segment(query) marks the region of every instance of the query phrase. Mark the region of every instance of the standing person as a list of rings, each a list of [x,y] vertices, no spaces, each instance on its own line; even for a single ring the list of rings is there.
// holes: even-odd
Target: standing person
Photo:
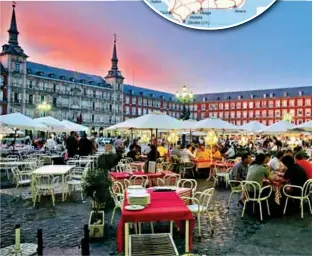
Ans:
[[[68,157],[70,158],[74,156],[77,153],[78,145],[77,141],[75,137],[75,132],[73,131],[71,131],[70,135],[67,139],[66,141],[66,145],[68,153]]]
[[[82,156],[87,156],[91,154],[92,152],[92,146],[91,141],[87,138],[87,134],[85,132],[79,141],[79,155]]]
[[[97,144],[96,142],[97,132],[94,132],[90,139],[91,145],[91,154],[95,154],[97,151]]]
[[[120,134],[118,137],[117,135],[117,139],[113,142],[115,143],[113,144],[117,152],[118,151],[122,151],[124,147],[123,140],[122,141]]]
[[[54,139],[54,136],[52,135],[49,136],[51,137],[47,139],[45,146],[46,149],[51,150],[55,150],[56,148],[56,143]]]

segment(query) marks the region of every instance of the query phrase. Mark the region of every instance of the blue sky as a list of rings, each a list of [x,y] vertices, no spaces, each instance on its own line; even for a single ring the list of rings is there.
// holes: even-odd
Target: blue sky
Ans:
[[[126,83],[132,84],[134,71],[136,85],[170,92],[174,92],[185,83],[196,93],[257,89],[311,85],[312,73],[312,13],[311,2],[298,2],[280,1],[275,4],[264,14],[244,25],[235,28],[219,31],[200,31],[182,27],[163,19],[142,2],[18,2],[16,10],[21,45],[32,61],[104,76],[109,68],[112,50],[113,32],[118,34],[118,44],[119,66],[126,78]],[[11,11],[11,2],[1,2],[1,21],[4,25],[1,29],[1,43],[7,40],[7,32]],[[54,19],[57,13],[59,19]]]

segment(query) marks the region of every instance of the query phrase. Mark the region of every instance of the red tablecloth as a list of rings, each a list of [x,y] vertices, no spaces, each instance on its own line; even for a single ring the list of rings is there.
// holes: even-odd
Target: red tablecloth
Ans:
[[[196,159],[198,160],[194,160],[195,164],[202,163],[206,163],[211,165],[212,166],[218,165],[219,166],[233,167],[235,165],[234,163],[230,163],[218,161],[213,161],[206,159]]]
[[[133,223],[140,222],[175,221],[178,226],[179,224],[180,230],[184,232],[185,223],[186,219],[190,221],[189,230],[189,247],[191,252],[192,246],[192,231],[194,227],[194,218],[191,212],[176,192],[151,192],[151,203],[144,210],[138,211],[128,211],[124,208],[127,204],[127,200],[124,200],[124,206],[117,231],[117,247],[119,252],[122,253],[124,249],[124,224],[128,222]]]

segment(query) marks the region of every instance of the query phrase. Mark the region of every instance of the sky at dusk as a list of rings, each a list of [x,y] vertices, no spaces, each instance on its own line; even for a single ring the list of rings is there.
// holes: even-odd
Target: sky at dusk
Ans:
[[[31,61],[82,72],[105,76],[110,67],[113,44],[113,34],[117,33],[117,48],[119,60],[119,68],[126,78],[125,83],[133,84],[133,72],[135,85],[170,92],[174,92],[185,83],[196,93],[247,90],[311,85],[312,75],[312,43],[311,2],[286,2],[276,3],[264,14],[243,26],[220,31],[200,31],[182,27],[163,19],[142,2],[17,2],[16,12],[20,44]],[[1,45],[7,42],[11,11],[11,2],[0,2],[1,30]]]

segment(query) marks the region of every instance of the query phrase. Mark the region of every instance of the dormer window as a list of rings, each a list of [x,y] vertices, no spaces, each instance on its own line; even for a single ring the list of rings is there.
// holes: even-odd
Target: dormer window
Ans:
[[[42,71],[38,71],[37,73],[36,71],[36,75],[41,76],[43,75],[43,72]]]
[[[55,76],[52,72],[51,74],[50,72],[49,77],[54,78]]]
[[[298,94],[300,96],[304,95],[303,94],[303,91],[299,91]]]
[[[32,73],[32,70],[31,69],[27,69],[27,73],[30,74]]]
[[[65,80],[65,76],[60,76],[61,81],[62,80]]]
[[[251,100],[252,99],[255,97],[252,93],[250,96]]]
[[[217,100],[220,100],[220,97],[217,97]]]
[[[152,97],[153,99],[154,96],[151,92],[150,97]]]
[[[73,82],[75,82],[75,79],[73,78],[68,79]]]
[[[203,102],[206,102],[207,100],[207,98],[205,97],[203,97]]]
[[[86,80],[82,79],[78,82],[83,83],[85,83],[85,81]]]
[[[161,100],[164,100],[164,96],[162,94],[160,97]]]
[[[89,84],[93,85],[94,83],[94,81],[89,81]]]
[[[238,95],[238,100],[242,99],[242,96],[240,95]]]
[[[270,93],[270,97],[272,98],[276,96],[275,95],[274,93]]]
[[[138,93],[142,96],[144,96],[144,93],[142,92]]]
[[[288,92],[284,92],[284,97],[287,97],[288,96]]]

